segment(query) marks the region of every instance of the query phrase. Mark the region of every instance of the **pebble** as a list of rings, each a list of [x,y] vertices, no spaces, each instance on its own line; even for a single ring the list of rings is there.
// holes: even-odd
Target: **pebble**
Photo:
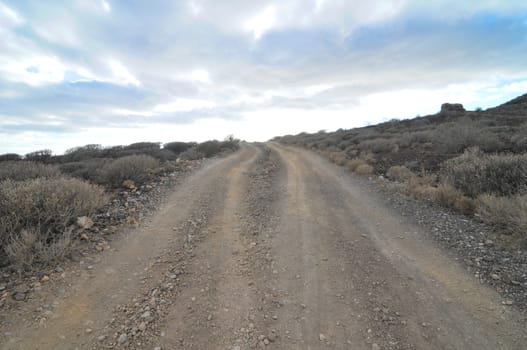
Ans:
[[[106,338],[106,336],[104,335],[102,335],[98,337],[97,340],[100,341],[104,341]]]
[[[380,346],[378,344],[374,343],[373,343],[371,348],[373,349],[371,350],[381,350]]]
[[[319,339],[320,341],[324,341],[328,339],[327,338],[324,334],[320,333],[319,335]]]
[[[155,350],[162,350],[162,348],[158,346],[153,349]]]
[[[126,333],[124,333],[120,335],[118,339],[118,344],[122,345],[123,344],[127,341],[127,337],[128,338]]]
[[[231,350],[241,350],[241,347],[237,345],[233,347],[232,346]]]
[[[491,274],[491,278],[494,280],[499,280],[500,278],[501,277],[497,274]]]

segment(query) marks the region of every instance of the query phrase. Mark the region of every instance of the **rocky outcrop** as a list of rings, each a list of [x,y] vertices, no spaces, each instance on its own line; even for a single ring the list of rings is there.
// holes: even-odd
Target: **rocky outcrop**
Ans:
[[[462,104],[456,103],[445,103],[441,105],[441,113],[459,113],[466,112],[466,111]]]

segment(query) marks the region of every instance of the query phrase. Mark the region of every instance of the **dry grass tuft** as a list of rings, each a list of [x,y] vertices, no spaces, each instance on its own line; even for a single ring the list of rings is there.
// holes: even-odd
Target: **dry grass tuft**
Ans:
[[[410,180],[416,176],[413,172],[406,167],[404,166],[393,166],[388,169],[386,175],[389,179],[394,180],[400,182],[405,182]]]
[[[502,230],[506,233],[520,236],[523,240],[527,239],[527,195],[522,195],[510,197],[503,197],[485,194],[478,197],[476,213],[484,221]]]

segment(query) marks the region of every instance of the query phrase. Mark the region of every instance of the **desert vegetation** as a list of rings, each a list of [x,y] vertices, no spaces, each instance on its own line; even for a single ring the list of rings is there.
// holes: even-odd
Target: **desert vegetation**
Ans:
[[[367,176],[375,175],[394,181],[402,191],[416,197],[434,201],[465,214],[473,216],[496,227],[497,232],[510,235],[523,245],[527,244],[527,126],[527,94],[500,106],[486,110],[466,111],[461,105],[444,104],[438,114],[407,120],[393,120],[373,126],[330,132],[321,131],[313,134],[286,135],[274,141],[306,148],[320,153],[336,164],[347,167],[350,171]]]
[[[78,227],[91,222],[94,215],[105,211],[112,199],[122,190],[135,190],[149,182],[185,167],[187,162],[207,158],[237,150],[240,141],[231,136],[222,141],[209,141],[201,143],[189,142],[173,142],[163,145],[159,143],[144,142],[123,146],[105,147],[93,144],[67,150],[64,155],[54,155],[48,150],[35,151],[25,155],[11,154],[0,155],[0,266],[10,266],[22,271],[54,264],[62,259],[74,249],[80,238]]]

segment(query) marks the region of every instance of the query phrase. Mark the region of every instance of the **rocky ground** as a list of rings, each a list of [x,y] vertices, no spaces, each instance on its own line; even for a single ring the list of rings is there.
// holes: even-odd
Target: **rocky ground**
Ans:
[[[421,227],[450,254],[456,260],[462,262],[468,272],[480,283],[489,285],[502,295],[504,305],[515,305],[525,313],[527,310],[527,248],[517,244],[513,244],[514,238],[509,235],[504,235],[494,228],[478,220],[447,209],[432,201],[414,199],[401,193],[397,189],[398,185],[381,178],[374,181],[370,179],[364,182],[371,190],[383,193],[390,206]]]
[[[500,239],[478,223],[394,193],[385,182],[358,178],[310,152],[271,144],[244,145],[240,151],[228,157],[208,162],[195,172],[182,179],[153,214],[140,220],[137,228],[105,240],[102,251],[95,254],[99,242],[95,240],[92,251],[45,275],[36,277],[20,301],[13,300],[14,287],[10,285],[0,322],[0,348],[5,349],[214,349],[240,350],[258,348],[282,349],[523,349],[527,341],[521,291],[525,286],[523,257],[501,247]],[[484,279],[501,288],[501,295],[480,281]],[[86,231],[90,243],[93,236],[107,234]],[[131,189],[126,198],[138,196]],[[130,221],[127,211],[120,220]]]

